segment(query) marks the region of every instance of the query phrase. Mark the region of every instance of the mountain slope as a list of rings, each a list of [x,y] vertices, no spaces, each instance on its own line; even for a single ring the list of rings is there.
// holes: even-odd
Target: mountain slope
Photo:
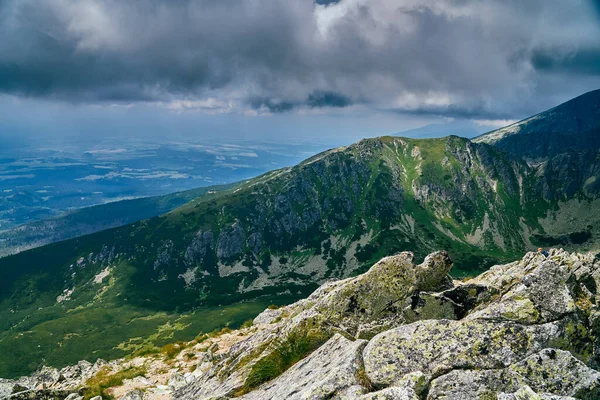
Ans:
[[[0,257],[56,242],[108,229],[164,214],[198,197],[210,192],[227,189],[237,184],[198,188],[166,195],[120,201],[79,209],[60,216],[38,221],[31,222],[9,230],[0,231]]]
[[[535,192],[546,205],[547,213],[538,220],[543,231],[534,235],[533,239],[542,246],[566,245],[576,245],[580,243],[600,243],[600,202],[598,198],[600,194],[600,89],[587,93],[542,113],[507,127],[483,135],[472,140],[478,143],[486,143],[527,162],[532,169],[535,183]]]
[[[345,399],[349,400],[548,399],[598,399],[600,395],[600,328],[596,322],[598,299],[596,291],[600,281],[600,262],[596,254],[569,253],[551,248],[547,255],[534,252],[506,265],[499,265],[468,281],[454,281],[447,275],[453,264],[447,253],[440,251],[430,254],[419,264],[410,251],[383,258],[362,275],[339,281],[327,282],[305,299],[281,308],[268,308],[238,330],[225,330],[199,336],[192,341],[172,343],[159,352],[94,363],[83,361],[59,370],[48,365],[31,375],[15,380],[0,380],[0,396],[13,394],[14,398],[49,398],[81,400],[101,395],[105,398],[158,400],[169,398],[185,400],[232,399],[256,400]]]
[[[0,359],[0,376],[12,376],[34,370],[42,359],[58,366],[84,358],[113,357],[166,343],[168,339],[190,339],[197,331],[206,331],[228,323],[238,324],[272,302],[286,303],[309,293],[322,281],[358,274],[384,255],[411,249],[418,258],[437,248],[447,248],[455,261],[457,275],[471,274],[495,261],[507,259],[534,245],[535,234],[545,235],[540,222],[553,205],[538,197],[538,170],[492,147],[456,137],[422,140],[387,137],[364,140],[352,146],[326,151],[294,167],[274,171],[227,190],[199,198],[164,216],[46,246],[0,260],[4,279],[0,281],[0,353],[13,355]]]
[[[474,142],[491,144],[516,156],[534,160],[552,156],[570,151],[586,151],[600,148],[600,89],[589,92],[551,109],[506,127],[485,134],[473,139]]]

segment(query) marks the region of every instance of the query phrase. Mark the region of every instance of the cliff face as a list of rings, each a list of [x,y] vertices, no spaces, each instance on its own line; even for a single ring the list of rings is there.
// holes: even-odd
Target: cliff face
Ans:
[[[326,283],[306,299],[282,308],[266,310],[255,319],[253,326],[200,338],[196,341],[182,345],[170,362],[158,355],[119,360],[111,363],[81,364],[58,371],[47,368],[32,377],[0,382],[2,393],[42,387],[41,383],[63,397],[69,392],[89,393],[90,382],[100,373],[117,374],[143,367],[142,377],[127,379],[106,393],[129,399],[151,399],[169,397],[180,399],[222,399],[235,397],[246,399],[516,399],[597,399],[600,395],[600,292],[600,261],[594,255],[551,250],[548,256],[528,252],[522,260],[494,267],[473,279],[458,282],[448,276],[452,263],[446,252],[433,253],[416,265],[412,253],[406,252],[382,259],[367,272],[357,277]],[[162,362],[169,373],[157,367]]]

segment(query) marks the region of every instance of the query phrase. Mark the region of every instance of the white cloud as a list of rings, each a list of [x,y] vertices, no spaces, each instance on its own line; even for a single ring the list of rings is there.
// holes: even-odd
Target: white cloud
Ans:
[[[235,105],[232,101],[227,102],[219,100],[215,98],[206,98],[208,99],[196,100],[176,100],[166,103],[165,107],[172,111],[179,113],[187,111],[198,112],[211,115],[218,114],[222,114],[231,113],[234,109]]]
[[[238,153],[238,156],[254,158],[258,157],[258,156],[255,152],[251,151],[247,151],[249,152],[242,152]]]

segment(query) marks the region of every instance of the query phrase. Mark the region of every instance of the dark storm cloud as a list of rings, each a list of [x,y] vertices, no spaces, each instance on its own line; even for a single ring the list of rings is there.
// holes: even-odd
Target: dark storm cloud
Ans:
[[[549,99],[571,97],[575,91],[600,85],[599,51],[598,1],[564,1],[420,0],[290,0],[286,1],[264,0],[44,0],[1,0],[0,11],[0,93],[90,103],[117,102],[168,102],[210,99],[279,113],[299,108],[338,108],[357,104],[404,113],[481,117],[514,115],[515,110],[524,113],[549,105]]]
[[[553,72],[558,72],[574,74],[581,74],[600,75],[600,46],[593,48],[587,48],[578,50],[565,54],[563,52],[550,49],[539,50],[535,51],[532,57],[532,62],[534,67],[539,70]]]
[[[265,110],[272,113],[281,113],[291,111],[299,105],[291,102],[265,98],[254,98],[249,100],[249,103],[252,108],[256,110]]]
[[[303,101],[290,101],[266,98],[251,98],[248,103],[253,109],[258,110],[264,109],[265,110],[272,113],[281,113],[291,111],[295,109],[304,107],[315,108],[328,108],[326,107],[340,108],[347,107],[353,104],[352,100],[348,97],[342,94],[329,91],[315,91],[309,95],[307,99]]]
[[[600,0],[590,0],[591,3],[593,8],[594,8],[597,13],[597,14],[600,19]]]
[[[329,91],[315,91],[308,96],[307,105],[312,108],[333,107],[337,107],[339,108],[346,107],[352,104],[352,102],[350,98],[342,94]]]

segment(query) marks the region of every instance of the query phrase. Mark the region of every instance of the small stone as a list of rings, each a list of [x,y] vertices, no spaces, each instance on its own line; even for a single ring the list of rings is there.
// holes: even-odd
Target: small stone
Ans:
[[[84,396],[83,396],[78,393],[72,393],[68,395],[64,400],[83,400]]]
[[[385,389],[375,392],[364,395],[358,398],[361,400],[420,400],[419,396],[412,389],[404,387],[390,387]]]
[[[171,375],[171,376],[168,382],[168,385],[173,389],[171,390],[175,391],[183,387],[188,383],[183,375],[177,372],[176,372]]]
[[[143,400],[144,394],[141,390],[137,389],[136,389],[127,393],[119,398],[118,400]]]

